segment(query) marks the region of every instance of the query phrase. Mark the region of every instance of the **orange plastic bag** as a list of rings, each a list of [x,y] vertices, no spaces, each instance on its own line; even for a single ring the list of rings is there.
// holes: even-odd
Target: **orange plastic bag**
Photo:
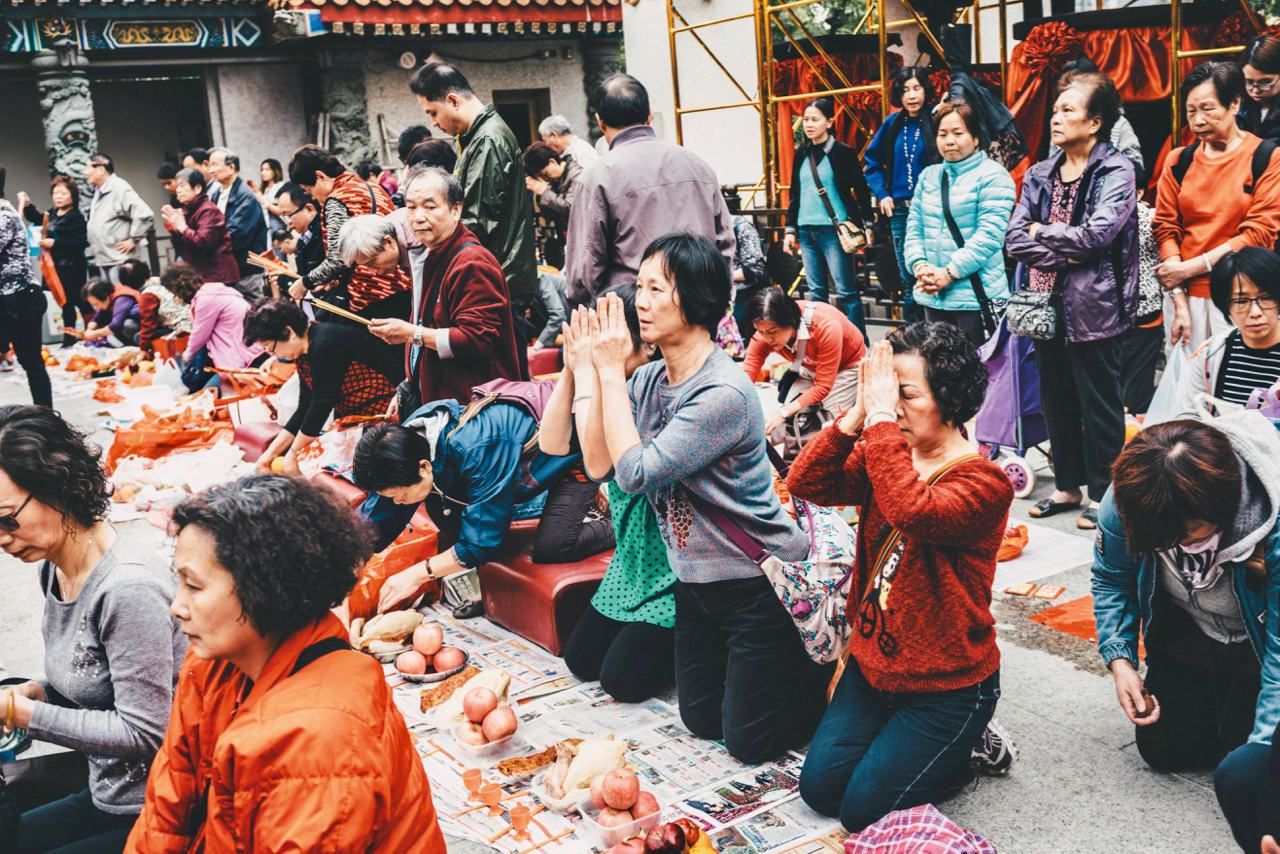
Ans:
[[[145,417],[129,427],[118,430],[105,461],[105,468],[110,474],[118,460],[130,455],[154,459],[158,459],[178,451],[189,451],[213,447],[219,441],[234,442],[234,427],[228,422],[216,422],[183,409],[173,415],[159,413],[145,404],[142,408]]]
[[[428,524],[405,530],[389,547],[371,558],[364,568],[348,600],[349,617],[369,619],[376,614],[382,587],[387,578],[436,555],[438,550],[437,531]],[[433,598],[439,595],[439,583],[433,579],[406,601],[412,601],[424,593]]]
[[[1006,534],[997,553],[997,562],[1003,562],[1018,558],[1029,543],[1029,531],[1025,525],[1019,525],[1012,529],[1016,531],[1016,535],[1010,536],[1008,532],[1010,528],[1006,528]]]

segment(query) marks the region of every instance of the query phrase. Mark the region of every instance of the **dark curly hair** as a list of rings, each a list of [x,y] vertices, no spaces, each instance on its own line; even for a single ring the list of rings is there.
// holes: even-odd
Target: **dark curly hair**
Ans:
[[[0,406],[0,467],[14,484],[40,502],[62,513],[64,527],[74,526],[87,530],[107,516],[110,504],[111,487],[101,464],[101,450],[86,441],[86,436],[47,407],[30,405]]]
[[[216,559],[231,574],[244,617],[259,635],[279,634],[287,637],[325,616],[329,609],[341,603],[353,588],[360,570],[372,555],[372,538],[366,523],[332,491],[303,479],[279,474],[254,474],[188,499],[173,510],[174,533],[193,525],[214,537]]]
[[[243,339],[246,346],[265,341],[279,342],[288,340],[290,328],[299,338],[306,334],[309,326],[309,321],[300,307],[290,299],[262,297],[253,301],[244,318],[243,327]]]
[[[185,262],[178,261],[169,265],[160,277],[160,284],[172,293],[181,302],[189,305],[193,297],[204,283],[203,277]]]
[[[985,364],[981,360],[973,343],[960,329],[949,323],[920,321],[894,331],[885,338],[891,344],[894,354],[912,354],[920,356],[926,364],[926,378],[942,419],[946,423],[958,428],[976,415],[984,400],[989,380]]]

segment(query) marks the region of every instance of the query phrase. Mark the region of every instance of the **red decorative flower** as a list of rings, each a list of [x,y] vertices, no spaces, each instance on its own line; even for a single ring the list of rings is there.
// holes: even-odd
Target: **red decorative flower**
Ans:
[[[1216,48],[1236,46],[1243,46],[1255,35],[1255,26],[1242,11],[1235,11],[1228,16],[1214,32],[1212,46]]]
[[[1067,62],[1083,56],[1084,41],[1080,33],[1070,26],[1059,21],[1051,21],[1034,27],[1022,43],[1024,67],[1030,72],[1048,77],[1056,77]]]

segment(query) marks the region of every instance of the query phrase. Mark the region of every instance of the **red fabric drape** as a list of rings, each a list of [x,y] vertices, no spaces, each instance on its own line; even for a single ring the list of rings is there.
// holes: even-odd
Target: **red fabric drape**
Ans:
[[[879,92],[871,91],[836,97],[836,101],[848,107],[858,119],[856,123],[850,119],[847,113],[838,109],[834,136],[859,151],[869,141],[881,122]],[[798,94],[843,87],[838,78],[821,57],[814,57],[813,62],[826,78],[825,83],[804,59],[779,61],[774,64],[774,91],[776,95]],[[777,102],[777,157],[781,184],[789,186],[795,147],[793,125],[803,113],[807,100]],[[874,84],[879,78],[878,57],[873,54],[829,54],[841,72],[855,86]],[[888,52],[887,57],[890,74],[902,66],[902,55],[895,52]],[[782,205],[788,204],[789,194],[783,196]]]
[[[1047,146],[1048,119],[1053,99],[1053,85],[1064,63],[1083,56],[1093,60],[1117,85],[1122,101],[1131,103],[1170,99],[1171,95],[1170,65],[1171,27],[1141,27],[1119,30],[1096,30],[1080,32],[1056,20],[1037,26],[1014,48],[1005,89],[1005,98],[1030,149],[1030,154],[1012,173],[1018,183],[1028,167],[1039,159],[1042,146]],[[1243,43],[1253,36],[1254,29],[1242,12],[1235,12],[1217,26],[1197,25],[1183,29],[1183,50],[1196,50]],[[1190,58],[1181,61],[1181,74],[1185,77],[1203,58]],[[1166,143],[1160,163],[1170,149]]]

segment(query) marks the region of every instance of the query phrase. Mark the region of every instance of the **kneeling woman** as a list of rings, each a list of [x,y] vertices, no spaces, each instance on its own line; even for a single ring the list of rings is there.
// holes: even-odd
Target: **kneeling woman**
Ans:
[[[654,513],[643,494],[628,495],[612,480],[607,487],[617,549],[601,584],[575,628],[563,653],[567,666],[583,681],[599,680],[603,689],[620,702],[639,702],[654,696],[674,682],[674,579]],[[539,435],[542,449],[549,453],[569,453],[574,434],[586,435],[591,417],[599,418],[599,411],[591,406],[595,377],[591,351],[593,343],[589,311],[579,307],[565,328],[564,367],[546,410]],[[628,378],[651,358],[655,348],[642,341],[635,301],[635,287],[618,285],[602,294],[604,300],[614,293],[621,302],[633,349],[623,368]],[[612,464],[607,456],[584,446],[584,462],[589,476],[605,478]]]
[[[786,481],[791,494],[822,505],[859,505],[858,558],[850,585],[849,616],[854,625],[846,667],[810,749],[800,781],[801,796],[812,807],[856,833],[891,811],[943,800],[974,779],[974,766],[996,775],[1008,772],[1017,753],[993,717],[999,694],[999,653],[990,605],[996,561],[1013,495],[1009,480],[997,465],[979,456],[960,430],[984,401],[988,377],[974,346],[961,330],[948,323],[919,322],[892,333],[863,363],[857,403],[840,421],[827,428],[801,452]]]
[[[130,837],[126,852],[179,851],[282,850],[446,854],[424,770],[377,662],[348,648],[346,627],[328,610],[346,598],[371,550],[368,534],[353,512],[325,490],[292,477],[262,473],[208,491],[175,508],[172,522],[178,533],[174,563],[180,585],[171,609],[190,639],[168,731],[148,781],[145,807]]]
[[[106,518],[110,505],[110,485],[100,464],[100,452],[50,409],[42,406],[0,407],[0,548],[24,563],[39,564],[39,581],[45,600],[42,627],[45,678],[0,690],[0,712],[7,710],[5,724],[26,729],[32,738],[83,752],[89,759],[88,789],[23,813],[15,840],[0,840],[0,850],[21,854],[52,852],[119,852],[143,806],[147,773],[168,725],[175,684],[188,643],[168,609],[176,587],[171,573],[154,550],[118,533]]]
[[[1239,844],[1247,851],[1259,851],[1258,795],[1273,734],[1280,719],[1280,642],[1273,610],[1280,590],[1280,546],[1276,537],[1280,494],[1280,438],[1273,424],[1256,412],[1239,412],[1206,424],[1185,419],[1144,428],[1123,450],[1113,468],[1113,486],[1100,507],[1092,586],[1099,652],[1114,676],[1119,703],[1134,727],[1138,752],[1153,769],[1166,772],[1217,766],[1215,785],[1219,801]],[[1146,684],[1137,673],[1139,630],[1146,649]]]
[[[404,528],[420,504],[436,493],[443,504],[438,522],[444,541],[456,539],[452,547],[431,558],[423,568],[406,570],[388,579],[380,595],[379,612],[412,598],[432,577],[443,577],[483,565],[501,545],[511,525],[516,506],[548,492],[531,556],[534,563],[564,563],[577,561],[614,547],[612,524],[607,520],[583,521],[600,488],[583,471],[581,452],[551,455],[537,448],[538,420],[524,407],[499,400],[464,417],[464,408],[454,399],[436,401],[419,408],[401,425],[379,425],[363,435],[354,455],[353,474],[357,486],[372,493],[362,508],[377,530],[379,550],[389,544]],[[555,381],[525,383],[498,381],[502,395],[544,400]]]
[[[285,473],[297,472],[297,454],[317,439],[331,413],[335,417],[384,415],[404,372],[404,350],[387,345],[362,327],[335,323],[311,323],[292,299],[256,299],[245,316],[243,338],[246,345],[259,344],[279,362],[296,363],[300,382],[298,408],[281,432],[256,462],[261,467],[269,467],[272,461],[283,454]]]

